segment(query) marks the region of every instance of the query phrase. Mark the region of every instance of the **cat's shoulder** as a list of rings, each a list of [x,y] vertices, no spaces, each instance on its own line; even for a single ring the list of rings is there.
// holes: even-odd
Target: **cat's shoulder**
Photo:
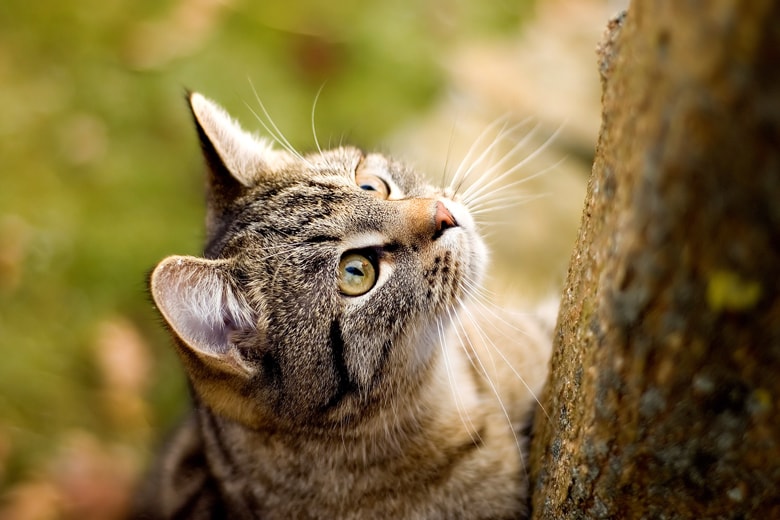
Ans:
[[[193,411],[185,421],[182,421],[170,435],[138,494],[130,518],[149,520],[168,518],[205,519],[222,518],[224,510],[218,484],[210,473],[206,462],[202,435],[196,415]]]

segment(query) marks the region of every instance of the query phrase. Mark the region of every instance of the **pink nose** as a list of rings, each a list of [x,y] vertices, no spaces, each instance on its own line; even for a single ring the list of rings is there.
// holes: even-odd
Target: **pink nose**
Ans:
[[[452,215],[446,207],[441,201],[436,201],[436,209],[434,217],[436,233],[436,237],[449,228],[456,227],[458,224]]]

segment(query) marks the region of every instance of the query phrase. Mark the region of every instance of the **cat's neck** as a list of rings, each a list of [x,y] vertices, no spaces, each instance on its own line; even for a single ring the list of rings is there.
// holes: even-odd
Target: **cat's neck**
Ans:
[[[361,509],[361,496],[374,508],[383,503],[378,497],[388,490],[377,489],[397,480],[398,475],[414,475],[414,481],[398,482],[398,492],[408,497],[428,493],[456,496],[458,492],[451,485],[468,483],[469,475],[485,474],[484,467],[494,465],[498,476],[505,468],[516,467],[519,454],[515,440],[507,431],[503,417],[493,401],[482,396],[472,368],[464,355],[445,355],[438,344],[439,353],[429,378],[414,395],[406,396],[403,406],[382,410],[355,431],[333,431],[328,435],[270,429],[251,429],[213,414],[204,408],[199,413],[209,464],[220,482],[244,482],[231,491],[229,485],[226,492],[235,502],[258,501],[245,505],[251,509],[262,503],[267,507],[277,497],[294,503],[294,496],[301,495],[303,503],[316,497],[316,502],[330,505],[334,512],[344,510],[344,502],[355,501],[357,516],[371,515],[373,510]],[[296,509],[291,504],[284,509],[286,515],[296,515]],[[411,509],[396,510],[397,516],[406,516]],[[442,475],[454,476],[459,474],[463,477],[441,480]],[[415,505],[413,499],[402,507],[407,508]],[[420,496],[420,505],[431,499]]]
[[[304,443],[317,450],[319,445],[330,443],[337,437],[344,450],[344,457],[351,457],[356,451],[379,460],[388,457],[396,457],[408,451],[406,444],[418,444],[428,442],[444,447],[452,442],[459,443],[463,437],[473,439],[477,434],[474,422],[478,420],[479,410],[484,401],[478,375],[463,352],[445,352],[445,349],[464,348],[461,340],[456,346],[438,344],[424,348],[435,349],[431,369],[425,370],[425,378],[411,388],[398,389],[392,400],[392,406],[377,407],[369,417],[330,426],[264,426],[248,427],[217,415],[201,405],[198,409],[204,428],[228,432],[234,429],[247,438],[262,443],[270,439],[281,442],[280,449],[289,444],[289,448],[297,451],[305,448]],[[335,450],[332,454],[337,458],[341,450]],[[451,337],[448,344],[455,342]]]

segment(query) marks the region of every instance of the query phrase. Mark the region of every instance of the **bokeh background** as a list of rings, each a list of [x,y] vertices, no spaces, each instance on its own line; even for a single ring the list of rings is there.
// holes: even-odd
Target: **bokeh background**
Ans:
[[[529,119],[515,131],[502,137],[479,169],[504,172],[542,146],[543,150],[503,184],[544,173],[522,184],[497,190],[496,211],[483,217],[494,255],[488,284],[498,299],[522,306],[555,294],[562,283],[579,218],[599,122],[599,87],[595,49],[607,19],[627,2],[602,0],[422,0],[372,1],[126,0],[2,0],[0,8],[0,519],[78,518],[82,520],[121,517],[134,483],[163,434],[184,414],[187,388],[169,342],[146,294],[145,275],[166,254],[199,254],[203,232],[203,168],[184,97],[185,89],[198,90],[226,106],[249,130],[263,129],[255,117],[260,99],[289,141],[300,150],[313,150],[312,110],[319,91],[313,123],[322,146],[344,142],[385,151],[411,162],[437,182],[496,140],[497,129]],[[500,209],[509,200],[520,201],[533,197],[517,207]],[[511,151],[528,134],[528,145]]]

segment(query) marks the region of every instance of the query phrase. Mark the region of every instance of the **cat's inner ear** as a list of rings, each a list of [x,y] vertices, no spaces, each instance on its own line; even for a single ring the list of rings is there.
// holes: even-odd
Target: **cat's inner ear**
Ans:
[[[183,342],[189,353],[213,368],[228,369],[247,374],[252,371],[239,354],[233,342],[237,333],[254,329],[258,321],[250,307],[231,285],[225,262],[181,256],[173,256],[165,259],[154,269],[150,279],[151,292],[155,303],[166,321]]]
[[[273,149],[270,141],[258,138],[248,133],[219,105],[198,93],[190,93],[188,99],[199,135],[203,151],[212,174],[212,182],[226,184],[222,188],[232,189],[253,186],[262,176],[278,170],[291,159],[286,152]],[[237,181],[240,186],[229,186]]]

